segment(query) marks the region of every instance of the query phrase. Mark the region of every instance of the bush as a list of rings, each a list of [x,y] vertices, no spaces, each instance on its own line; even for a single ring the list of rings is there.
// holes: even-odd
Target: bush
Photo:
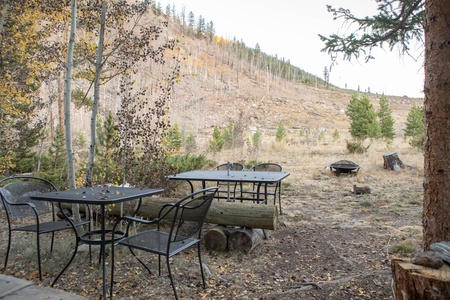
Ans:
[[[168,164],[172,167],[178,169],[179,172],[184,172],[199,169],[203,169],[207,162],[206,156],[202,154],[200,155],[194,155],[187,153],[189,154],[179,154],[168,157],[167,160]]]
[[[362,154],[366,152],[370,146],[364,147],[360,141],[346,141],[346,146],[348,151],[353,154]]]

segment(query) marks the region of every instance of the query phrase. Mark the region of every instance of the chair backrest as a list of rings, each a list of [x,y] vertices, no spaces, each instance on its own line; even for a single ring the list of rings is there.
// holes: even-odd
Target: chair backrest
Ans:
[[[237,171],[243,171],[245,167],[244,166],[244,165],[240,163],[235,162],[233,163],[232,164],[230,170]],[[216,170],[227,170],[227,163],[226,163],[219,165],[214,168]]]
[[[175,203],[171,209],[174,211],[170,233],[170,239],[169,243],[182,241],[189,238],[200,238],[202,227],[212,201],[217,190],[217,186],[212,188],[209,188],[198,191],[187,196]]]
[[[28,176],[12,176],[4,179],[0,181],[0,197],[4,208],[9,217],[14,218],[20,218],[34,215],[33,209],[27,205],[14,205],[21,203],[29,203],[34,206],[38,214],[42,214],[51,212],[51,204],[45,201],[39,201],[31,200],[29,196],[46,192],[55,191],[58,189],[49,181],[41,178]]]
[[[263,171],[278,172],[282,172],[282,166],[278,164],[274,163],[262,163],[254,166],[252,168],[253,171]]]

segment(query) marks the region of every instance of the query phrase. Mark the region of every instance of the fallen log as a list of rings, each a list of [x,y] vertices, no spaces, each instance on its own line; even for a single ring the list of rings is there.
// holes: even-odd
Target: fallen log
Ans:
[[[395,299],[399,300],[414,299],[420,300],[435,299],[450,299],[450,265],[444,264],[440,269],[435,269],[411,263],[410,258],[408,257],[394,257],[391,261],[392,274],[394,282],[396,295]]]
[[[370,187],[366,186],[363,186],[359,187],[355,185],[353,187],[353,192],[355,195],[362,194],[370,194],[371,192],[371,191]]]
[[[205,246],[206,249],[210,251],[225,251],[227,248],[228,240],[228,236],[225,230],[226,228],[225,226],[221,225],[217,225],[206,232],[203,238],[203,242]]]
[[[259,204],[235,202],[214,201],[211,205],[205,220],[207,223],[242,227],[253,228],[258,228],[272,230],[276,230],[278,225],[278,210],[276,205],[266,204]],[[138,215],[147,218],[156,218],[162,206],[169,203],[174,203],[179,199],[156,197],[144,197]],[[135,209],[136,201],[123,202],[123,208],[119,205],[112,206],[112,205],[107,206],[108,213],[114,215],[127,215],[132,214]],[[64,204],[63,208],[71,209],[71,204]]]
[[[251,252],[255,247],[261,243],[264,234],[262,229],[256,228],[241,228],[237,229],[229,230],[228,245],[229,250],[237,250],[242,252],[247,253]]]

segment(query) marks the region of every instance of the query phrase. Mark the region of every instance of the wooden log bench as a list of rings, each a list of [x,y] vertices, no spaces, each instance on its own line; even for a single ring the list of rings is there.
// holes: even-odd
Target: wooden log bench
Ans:
[[[235,202],[213,201],[207,214],[205,222],[213,224],[217,224],[231,226],[236,226],[248,228],[256,228],[270,230],[276,230],[278,225],[278,210],[276,205],[266,204],[259,204]],[[175,203],[178,199],[173,198],[151,197],[145,197],[143,200],[137,216],[151,219],[156,218],[161,207],[166,204],[171,203]],[[109,214],[118,215],[124,215],[131,214],[135,209],[136,203],[131,202],[127,202],[122,205],[110,206],[107,209]],[[71,204],[64,204],[63,208],[71,209]]]

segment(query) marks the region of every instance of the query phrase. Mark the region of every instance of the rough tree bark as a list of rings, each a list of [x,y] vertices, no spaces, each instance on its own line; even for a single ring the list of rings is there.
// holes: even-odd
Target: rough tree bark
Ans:
[[[424,247],[427,251],[432,242],[450,241],[450,195],[450,76],[449,68],[450,60],[450,0],[426,0],[425,49],[425,85],[424,89],[425,97],[425,128],[426,132],[425,139],[424,171],[425,175],[424,184],[423,222],[424,230]]]

